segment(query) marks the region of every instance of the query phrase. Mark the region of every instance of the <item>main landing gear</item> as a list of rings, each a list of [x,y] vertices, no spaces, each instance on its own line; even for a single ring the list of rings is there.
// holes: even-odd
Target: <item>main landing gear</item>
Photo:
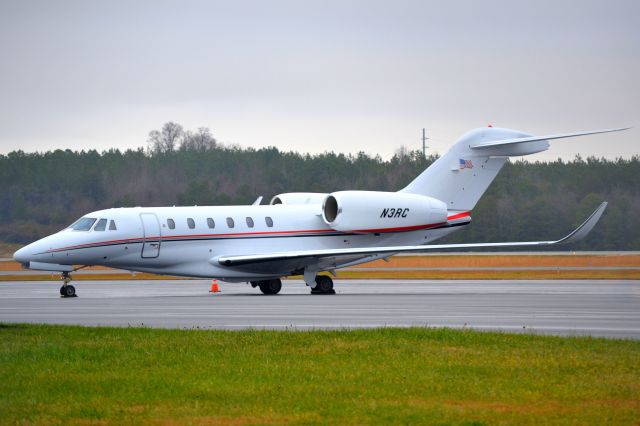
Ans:
[[[331,277],[324,275],[316,275],[315,280],[316,285],[311,290],[311,294],[323,294],[327,295],[332,294],[337,294],[333,288],[333,281]]]
[[[324,294],[322,295],[337,294],[333,288],[333,281],[331,277],[324,275],[309,276],[307,273],[310,282],[312,276],[314,281],[310,284],[311,290],[311,294]],[[251,281],[250,283],[252,287],[259,287],[262,293],[266,295],[274,295],[279,293],[282,287],[281,279],[272,279],[270,280]]]
[[[61,297],[67,298],[68,297],[77,297],[75,289],[76,288],[68,283],[71,281],[71,277],[69,273],[70,272],[63,272],[62,275],[63,284],[60,289],[60,293]]]
[[[281,289],[282,284],[280,279],[270,279],[272,280],[251,281],[252,288],[259,287],[262,293],[266,295],[274,295],[279,293]]]

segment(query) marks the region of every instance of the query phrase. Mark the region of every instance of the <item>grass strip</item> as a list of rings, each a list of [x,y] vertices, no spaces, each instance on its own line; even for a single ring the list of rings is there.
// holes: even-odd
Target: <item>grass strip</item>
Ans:
[[[20,325],[0,325],[0,423],[75,424],[170,423],[211,424],[477,424],[636,424],[640,418],[640,341],[554,337],[424,328],[341,331],[238,331],[166,330],[138,328],[91,328],[68,326]]]
[[[507,255],[474,254],[470,255],[439,255],[417,256],[395,256],[390,258],[388,262],[383,260],[378,260],[364,264],[354,266],[354,268],[361,267],[433,267],[437,268],[446,267],[597,267],[634,266],[640,266],[640,255],[634,254],[579,255],[549,255],[511,254]]]
[[[471,270],[457,271],[424,271],[420,270],[388,271],[381,270],[375,271],[363,271],[353,270],[345,271],[337,270],[337,279],[402,279],[447,280],[542,280],[569,279],[580,280],[603,279],[615,279],[636,280],[640,279],[640,270],[533,270],[499,271],[483,270],[475,271]]]

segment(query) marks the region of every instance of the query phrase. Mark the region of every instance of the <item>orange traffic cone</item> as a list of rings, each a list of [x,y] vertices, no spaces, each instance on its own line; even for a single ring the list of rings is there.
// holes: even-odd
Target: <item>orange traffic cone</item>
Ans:
[[[219,286],[216,279],[213,279],[212,282],[210,290],[210,293],[215,293],[220,292]]]

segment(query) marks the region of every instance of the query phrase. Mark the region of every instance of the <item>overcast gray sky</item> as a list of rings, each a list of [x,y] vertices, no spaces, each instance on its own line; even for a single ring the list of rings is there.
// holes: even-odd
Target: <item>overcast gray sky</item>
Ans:
[[[283,150],[363,152],[388,158],[401,145],[419,149],[421,127],[427,127],[433,152],[441,153],[465,131],[489,124],[541,134],[640,125],[640,1],[618,1],[270,1],[48,1],[0,0],[0,153],[21,150],[136,148],[145,145],[148,132],[171,120],[190,128],[208,126],[220,141],[255,147],[274,145]],[[577,153],[610,157],[640,154],[637,129],[620,134],[567,139],[553,143],[550,151],[529,159],[571,158]]]

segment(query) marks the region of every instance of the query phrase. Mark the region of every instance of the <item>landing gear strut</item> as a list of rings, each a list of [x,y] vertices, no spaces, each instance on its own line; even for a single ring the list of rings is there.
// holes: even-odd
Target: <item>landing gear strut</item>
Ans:
[[[63,284],[61,288],[60,289],[60,293],[61,297],[67,298],[68,297],[77,297],[75,289],[76,288],[68,283],[71,281],[71,277],[69,273],[70,272],[63,272],[62,275]]]
[[[262,293],[266,295],[274,295],[279,293],[281,289],[282,284],[280,279],[273,279],[269,280],[253,281],[251,283],[252,287],[259,287]]]
[[[333,288],[333,281],[330,276],[322,275],[317,275],[315,278],[316,283],[315,287],[311,289],[311,294],[336,294]]]

